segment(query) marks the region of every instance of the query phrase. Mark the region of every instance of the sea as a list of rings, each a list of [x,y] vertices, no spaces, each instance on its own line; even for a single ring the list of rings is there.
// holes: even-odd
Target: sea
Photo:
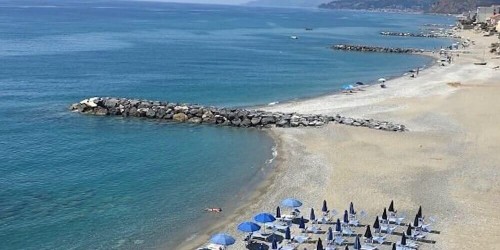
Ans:
[[[225,214],[239,206],[274,167],[275,143],[263,130],[179,124],[138,119],[124,119],[116,117],[95,117],[68,112],[69,105],[88,97],[109,96],[151,99],[229,107],[252,107],[290,101],[338,92],[343,85],[357,82],[374,83],[378,78],[399,76],[414,68],[433,64],[432,60],[421,55],[350,53],[331,50],[330,46],[339,43],[435,49],[452,44],[450,40],[403,37],[387,37],[379,35],[380,31],[418,32],[426,24],[453,24],[452,17],[432,15],[303,9],[166,3],[137,1],[83,0],[0,0],[0,249],[175,249],[183,240],[195,237],[222,217],[202,212],[204,207],[223,207]]]

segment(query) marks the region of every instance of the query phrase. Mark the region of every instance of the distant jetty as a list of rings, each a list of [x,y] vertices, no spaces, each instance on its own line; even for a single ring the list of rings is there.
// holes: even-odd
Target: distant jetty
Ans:
[[[144,118],[196,124],[210,124],[223,126],[268,128],[273,127],[319,127],[331,122],[348,125],[388,131],[397,131],[401,132],[407,130],[405,126],[388,122],[369,119],[357,119],[345,117],[338,115],[334,116],[318,115],[306,115],[294,113],[269,112],[258,110],[252,110],[228,108],[207,107],[194,104],[184,104],[169,102],[107,97],[93,97],[71,105],[70,110],[76,112],[93,115],[102,116],[140,117]]]
[[[422,49],[406,48],[397,48],[379,47],[373,46],[359,45],[340,44],[332,46],[332,49],[337,50],[348,51],[367,52],[388,53],[422,53],[426,51]]]
[[[383,31],[385,32],[380,32],[381,35],[386,36],[391,36],[410,37],[415,37],[434,38],[441,38],[450,37],[454,37],[456,36],[446,33],[443,32],[439,33],[418,33],[398,32],[393,32]]]

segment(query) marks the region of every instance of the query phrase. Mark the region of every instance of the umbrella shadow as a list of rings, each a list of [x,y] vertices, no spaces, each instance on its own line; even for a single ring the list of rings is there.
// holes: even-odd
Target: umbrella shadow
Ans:
[[[262,250],[260,249],[266,250],[270,249],[270,245],[269,247],[268,245],[256,242],[253,242],[247,245],[246,246],[247,249],[252,250]]]

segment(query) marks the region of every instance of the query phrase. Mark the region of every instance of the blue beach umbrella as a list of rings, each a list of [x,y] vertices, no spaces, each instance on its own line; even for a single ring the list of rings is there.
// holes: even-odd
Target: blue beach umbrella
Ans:
[[[359,236],[360,235],[357,235],[354,243],[354,249],[356,250],[360,250],[361,248],[361,242]]]
[[[285,239],[290,240],[291,238],[291,234],[290,227],[287,227],[285,231]]]
[[[348,224],[349,222],[348,214],[347,210],[345,210],[343,220],[344,223]]]
[[[368,239],[372,239],[373,238],[372,233],[370,227],[370,225],[367,225],[366,230],[364,236],[364,237]]]
[[[271,246],[271,249],[276,249],[274,250],[278,249],[278,245],[276,240],[277,239],[273,238]]]
[[[342,232],[342,227],[341,226],[340,219],[337,219],[336,227],[335,231],[338,232]]]
[[[301,229],[305,229],[305,222],[303,217],[300,218],[299,227]]]
[[[281,218],[281,213],[280,208],[281,207],[277,206],[276,211],[276,218]]]
[[[328,230],[327,240],[329,241],[333,241],[333,231],[331,227],[329,227]]]
[[[316,249],[317,250],[324,250],[321,238],[318,238]]]
[[[355,213],[353,202],[350,202],[349,211],[350,214],[356,214],[356,211]]]
[[[302,206],[302,202],[296,199],[290,198],[286,198],[288,199],[283,200],[281,204],[284,206],[293,208],[297,208],[301,206]]]
[[[240,224],[239,223],[238,228],[237,226],[238,230],[245,232],[254,232],[260,230],[261,227],[257,224],[253,222],[244,222]]]
[[[411,237],[412,235],[412,224],[410,223],[409,222],[408,227],[406,233],[406,235]]]
[[[375,221],[373,225],[373,228],[377,231],[381,228],[380,226],[379,217],[377,216]]]
[[[406,246],[406,235],[403,233],[401,240],[401,244],[402,246]]]
[[[341,87],[345,90],[351,90],[355,87],[352,85],[344,85]]]
[[[385,207],[382,215],[382,219],[384,220],[387,220],[388,219],[387,214],[386,208]]]
[[[315,213],[313,208],[311,208],[310,216],[310,220],[313,221],[315,221],[316,217],[315,218]]]
[[[326,199],[325,201],[324,199],[322,207],[322,212],[326,212],[325,213],[328,211]]]
[[[260,223],[265,223],[272,222],[276,220],[274,216],[272,214],[266,213],[259,213],[261,214],[257,214],[254,218],[254,220]]]
[[[231,236],[227,234],[223,233],[219,233],[219,234],[214,235],[210,240],[212,243],[220,245],[227,246],[231,245],[235,243],[235,239]]]
[[[414,225],[415,227],[419,227],[419,216],[418,213],[415,217],[414,221]]]

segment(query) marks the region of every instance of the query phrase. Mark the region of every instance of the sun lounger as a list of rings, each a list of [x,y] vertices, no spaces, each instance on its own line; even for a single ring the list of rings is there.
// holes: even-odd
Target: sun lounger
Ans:
[[[263,239],[261,240],[267,241],[272,235],[272,233],[264,233],[257,231],[259,232],[253,232],[252,234],[252,238]]]
[[[310,237],[302,235],[297,235],[299,236],[293,236],[292,239],[296,242],[301,243],[303,243],[307,242],[310,238]]]
[[[420,246],[414,241],[412,240],[407,240],[406,243],[406,249],[411,249],[409,248],[416,249]],[[401,241],[398,241],[397,243],[397,247],[398,246],[404,247],[401,245]]]
[[[334,238],[334,243],[337,245],[342,245],[346,242],[345,239],[344,239],[340,236],[338,236]]]
[[[266,227],[270,229],[274,229],[282,231],[285,231],[288,226],[289,225],[287,225],[280,223],[268,223],[267,222]]]
[[[379,244],[383,244],[385,242],[386,236],[387,235],[382,235],[380,236],[373,236],[373,241],[379,243]]]
[[[361,250],[376,250],[377,248],[377,247],[370,245],[366,244],[361,246]]]
[[[298,248],[299,244],[288,244],[284,245],[283,244],[280,248],[279,246],[279,250],[294,250]]]
[[[349,220],[349,225],[354,226],[358,226],[359,224],[359,220],[355,219],[351,219],[353,220]]]
[[[311,226],[306,228],[306,232],[311,233],[317,234],[324,233],[326,232],[320,228],[322,227],[315,226],[313,225]]]
[[[398,226],[394,226],[381,224],[381,231],[386,233],[388,234],[392,234],[397,227]]]
[[[356,234],[348,227],[343,227],[342,230],[342,234],[345,235],[350,236]]]
[[[196,249],[198,250],[216,250],[225,249],[225,247],[217,244],[216,244],[211,243],[201,248]]]

